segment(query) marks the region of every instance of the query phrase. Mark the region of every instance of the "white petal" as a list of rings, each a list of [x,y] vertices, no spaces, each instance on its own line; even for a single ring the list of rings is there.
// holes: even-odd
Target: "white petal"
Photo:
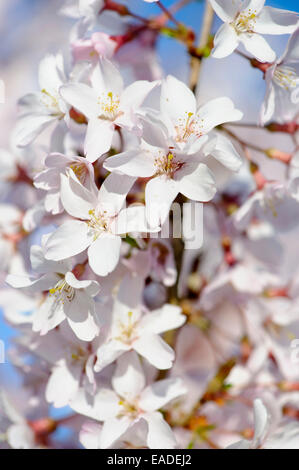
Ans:
[[[119,411],[119,398],[113,390],[101,388],[91,400],[87,397],[85,392],[82,388],[75,397],[71,401],[70,405],[72,409],[78,413],[97,420],[102,421],[115,417]]]
[[[61,87],[59,91],[63,99],[73,107],[80,112],[89,119],[96,117],[98,114],[99,107],[97,103],[98,98],[95,92],[92,88],[85,84],[81,83],[71,83]]]
[[[121,109],[131,108],[135,109],[140,107],[143,103],[148,94],[150,93],[157,84],[157,82],[151,82],[144,80],[140,80],[134,82],[125,89],[121,97],[120,104]]]
[[[132,232],[143,233],[151,232],[160,230],[160,228],[154,229],[149,227],[146,216],[146,210],[144,205],[135,205],[121,211],[115,221],[115,225],[113,225],[113,232],[120,235],[125,234]]]
[[[32,143],[41,132],[45,129],[53,122],[57,120],[57,117],[49,114],[31,114],[24,116],[20,117],[17,123],[14,135],[16,145],[20,147],[24,147]]]
[[[97,197],[92,193],[85,188],[79,181],[70,176],[61,175],[61,200],[65,210],[71,215],[76,218],[85,219],[90,219],[90,211],[94,209],[97,201]]]
[[[253,441],[253,446],[256,447],[260,446],[266,437],[267,430],[269,423],[269,418],[267,410],[263,403],[261,399],[254,399],[254,421],[255,427]]]
[[[175,357],[174,352],[170,346],[159,336],[155,334],[151,334],[146,332],[138,339],[134,341],[133,346],[136,351],[141,355],[147,359],[153,366],[159,369],[168,369],[171,367]]]
[[[121,244],[121,237],[113,235],[107,232],[104,232],[91,244],[88,250],[88,255],[89,263],[91,268],[97,275],[102,276],[106,276],[113,271],[116,267],[119,261]]]
[[[102,209],[106,211],[106,213],[112,216],[116,215],[123,207],[127,196],[136,179],[137,178],[125,175],[114,174],[112,173],[106,178],[99,191],[98,196],[98,201]]]
[[[113,418],[106,421],[103,426],[100,437],[100,448],[105,449],[112,445],[114,443],[127,431],[131,424],[131,421],[128,417],[124,416],[119,418]]]
[[[73,367],[69,369],[64,361],[60,361],[62,362],[54,367],[47,383],[45,395],[48,402],[53,404],[55,408],[56,407],[62,407],[68,405],[69,401],[75,394],[79,387],[80,378],[82,371],[82,367]]]
[[[243,113],[235,108],[234,104],[230,98],[224,97],[219,97],[221,98],[216,98],[208,102],[199,109],[197,113],[197,117],[201,123],[201,131],[204,133],[208,133],[215,127],[226,122],[231,122],[239,120],[243,117]]]
[[[34,434],[32,430],[30,429],[28,425],[24,424],[15,424],[10,426],[7,432],[7,440],[10,446],[14,449],[35,449],[35,443]]]
[[[88,225],[84,222],[73,220],[64,223],[50,236],[46,244],[45,251],[45,258],[52,260],[60,260],[65,259],[80,253],[88,247],[92,241],[92,238],[88,236]]]
[[[212,7],[216,13],[222,21],[227,22],[231,22],[234,18],[238,10],[241,3],[239,0],[209,0],[210,3]]]
[[[187,118],[189,112],[195,114],[196,110],[196,100],[194,95],[192,91],[182,82],[174,77],[170,75],[163,81],[161,91],[160,106],[161,112],[169,116],[173,123],[178,123],[179,119],[183,119]]]
[[[186,319],[185,315],[183,315],[180,307],[173,305],[169,304],[165,304],[161,309],[153,311],[149,313],[142,318],[140,322],[140,328],[149,332],[157,334],[163,333],[169,330],[175,329],[179,327],[185,323]]]
[[[111,121],[98,118],[94,118],[89,120],[87,130],[84,146],[84,151],[89,162],[94,162],[104,154],[109,151],[111,147],[114,130],[114,125]]]
[[[261,34],[290,34],[294,32],[299,26],[299,22],[298,13],[266,6],[262,10],[258,16],[255,20],[254,29],[257,32]]]
[[[179,192],[179,186],[178,182],[167,178],[162,176],[160,177],[156,177],[152,179],[147,183],[145,191],[146,211],[147,220],[152,227],[156,227],[164,223],[169,213],[172,203],[176,197]]]
[[[187,391],[186,387],[183,385],[183,381],[178,378],[168,378],[170,379],[160,380],[145,388],[141,395],[139,402],[141,408],[146,411],[153,411],[158,410],[162,408],[166,405],[173,400],[178,398],[185,394]]]
[[[116,95],[120,96],[123,90],[123,80],[121,75],[119,71],[108,59],[102,58],[99,63],[95,68],[91,76],[91,81],[94,88],[99,97],[103,93],[109,93],[111,92]]]
[[[238,36],[233,28],[230,24],[224,23],[219,29],[216,34],[214,38],[214,47],[211,54],[214,58],[218,58],[220,59],[228,56],[238,47],[239,41]]]
[[[242,160],[231,141],[225,136],[218,133],[209,140],[208,145],[204,145],[203,152],[206,155],[212,155],[216,159],[223,165],[232,171],[238,171],[242,164]]]
[[[263,37],[256,33],[243,33],[239,36],[241,41],[244,45],[245,49],[253,55],[257,59],[263,62],[274,62],[276,58],[276,54],[267,42]]]
[[[120,357],[124,352],[128,351],[129,347],[120,341],[112,339],[98,348],[97,353],[97,361],[94,367],[95,372],[100,372],[103,368],[110,364]]]
[[[147,444],[150,449],[174,449],[177,443],[174,435],[170,427],[163,418],[161,413],[156,412],[154,413],[149,413],[144,415],[144,419],[148,422],[148,429]]]
[[[189,174],[185,173],[181,178],[179,182],[179,191],[188,198],[192,200],[204,202],[211,200],[214,196],[216,192],[215,182],[212,174],[208,167],[204,164],[199,164],[197,168]]]
[[[71,303],[72,304],[67,316],[68,323],[78,338],[84,341],[92,341],[99,333],[99,327],[95,321],[95,308],[94,301],[83,291],[78,290],[75,292],[75,296]]]
[[[151,153],[141,150],[130,150],[114,156],[107,159],[104,164],[104,168],[112,172],[114,171],[123,174],[135,177],[148,177],[152,176],[155,172],[154,164],[154,160]]]
[[[137,397],[141,392],[144,388],[145,384],[145,376],[139,359],[137,354],[133,351],[131,351],[123,355],[117,360],[117,364],[115,372],[112,379],[112,384],[114,389],[118,395],[130,401]]]

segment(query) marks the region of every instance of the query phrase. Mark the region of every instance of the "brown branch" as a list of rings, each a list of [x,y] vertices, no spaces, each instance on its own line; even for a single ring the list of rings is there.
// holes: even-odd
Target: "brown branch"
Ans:
[[[201,49],[205,47],[208,43],[214,17],[214,11],[211,6],[208,0],[206,0],[205,6],[205,10],[202,25],[202,29],[200,37],[198,44],[198,48]],[[195,91],[198,82],[200,70],[201,66],[202,58],[196,57],[191,57],[191,68],[189,84],[191,90]]]

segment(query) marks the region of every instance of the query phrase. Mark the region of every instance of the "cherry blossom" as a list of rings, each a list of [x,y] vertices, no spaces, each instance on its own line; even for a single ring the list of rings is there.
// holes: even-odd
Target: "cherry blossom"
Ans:
[[[214,40],[214,48],[211,54],[217,58],[222,58],[228,56],[237,48],[240,43],[255,57],[262,62],[273,62],[276,57],[275,53],[261,34],[269,34],[276,35],[293,33],[298,26],[298,14],[266,6],[264,6],[266,0],[248,0],[244,1],[222,0],[209,0],[211,5],[216,13],[224,23],[218,31]]]

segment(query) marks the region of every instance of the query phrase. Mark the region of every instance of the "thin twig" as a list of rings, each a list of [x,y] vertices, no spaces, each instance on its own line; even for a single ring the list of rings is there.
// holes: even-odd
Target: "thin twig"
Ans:
[[[162,1],[157,1],[157,5],[158,5],[165,15],[167,15],[170,20],[178,27],[180,27],[180,23],[176,20],[171,11],[166,8],[161,2]]]
[[[198,44],[198,48],[203,48],[207,45],[213,22],[214,16],[214,11],[210,4],[208,0],[206,0],[205,6],[205,10],[202,25],[202,29],[200,37]],[[191,57],[191,70],[189,84],[191,90],[195,91],[198,82],[201,64],[202,59],[197,57]]]

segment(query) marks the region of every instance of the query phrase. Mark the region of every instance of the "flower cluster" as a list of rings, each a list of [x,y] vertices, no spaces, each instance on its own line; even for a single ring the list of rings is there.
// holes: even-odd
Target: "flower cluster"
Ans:
[[[0,396],[0,447],[25,448],[85,447],[90,448],[299,448],[299,365],[293,341],[299,329],[299,278],[296,230],[299,224],[299,14],[266,6],[264,0],[207,0],[199,42],[195,32],[175,19],[176,11],[193,1],[175,3],[168,9],[158,0],[147,0],[159,14],[148,19],[133,12],[127,4],[106,0],[66,0],[58,13],[74,20],[70,35],[70,56],[47,54],[38,67],[39,90],[19,99],[19,115],[12,137],[12,149],[0,151],[0,239],[1,281],[0,302],[6,322],[18,330],[9,359],[23,378],[22,393],[28,406],[21,406],[2,388]],[[226,95],[207,100],[197,92],[202,62],[209,67],[209,55],[219,60],[233,53],[241,56],[266,82],[266,94],[255,123],[244,122],[243,111]],[[172,75],[165,76],[157,56],[156,45],[159,35],[166,34],[184,45],[191,62],[190,86]],[[279,59],[263,35],[290,35],[285,53]],[[258,145],[261,132],[267,143],[270,131],[283,146],[282,132],[290,139],[288,151]],[[203,232],[204,244],[188,250],[187,237],[193,230]],[[61,442],[55,432],[66,425],[71,432],[70,442]],[[210,34],[214,13],[224,22],[214,37]],[[53,408],[62,408],[63,418],[53,418]],[[202,218],[198,219],[195,208],[200,206]]]

